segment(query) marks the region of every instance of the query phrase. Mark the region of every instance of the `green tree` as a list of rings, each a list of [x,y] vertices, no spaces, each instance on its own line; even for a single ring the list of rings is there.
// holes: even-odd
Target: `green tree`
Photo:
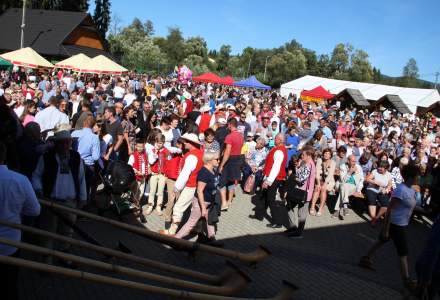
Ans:
[[[330,77],[332,72],[330,63],[330,59],[329,55],[325,54],[321,54],[323,55],[319,55],[317,65],[317,75],[325,77]]]
[[[225,70],[226,73],[231,75],[237,79],[242,78],[244,78],[246,70],[243,65],[240,58],[237,56],[232,56],[228,61],[227,66]]]
[[[168,30],[169,32],[166,38],[166,43],[165,41],[164,49],[168,57],[169,62],[174,65],[181,63],[185,57],[184,49],[185,43],[181,30],[177,27],[170,27]]]
[[[335,47],[332,52],[330,62],[331,69],[332,71],[332,75],[337,78],[344,78],[347,76],[347,72],[349,67],[350,59],[350,53],[352,50],[352,46],[348,44],[347,45],[340,43],[335,46]]]
[[[419,75],[419,71],[416,60],[414,58],[410,58],[405,66],[404,65],[403,72],[402,85],[410,87],[414,87],[418,86],[419,82],[418,81]]]
[[[95,9],[93,17],[93,19],[98,31],[104,39],[109,28],[110,22],[110,4],[109,0],[95,0]]]
[[[218,54],[217,65],[218,63],[218,70],[220,71],[224,71],[226,68],[228,64],[228,62],[230,58],[231,50],[231,46],[229,45],[222,45]]]
[[[318,61],[317,56],[315,51],[308,49],[302,49],[302,53],[303,53],[306,59],[306,64],[307,74],[314,75],[318,75]]]
[[[167,64],[167,58],[160,48],[155,42],[153,38],[148,36],[144,26],[136,17],[130,25],[122,29],[120,33],[116,35],[110,34],[108,38],[111,52],[115,57],[119,58],[121,63],[127,68],[142,71],[147,71],[158,70],[162,66]]]
[[[203,38],[199,37],[191,37],[185,41],[184,49],[184,53],[185,57],[189,57],[191,55],[195,55],[203,58],[204,60],[207,56],[207,52],[208,52],[207,48],[207,44],[205,40]]]
[[[210,71],[208,67],[205,63],[205,59],[201,56],[192,54],[190,55],[184,59],[183,63],[189,67],[192,71],[194,75],[197,75],[208,72]]]
[[[368,55],[365,51],[357,49],[351,56],[351,65],[349,73],[350,73],[351,80],[355,81],[368,82],[372,81],[373,77],[373,70],[370,63],[368,59]]]
[[[144,25],[144,27],[145,31],[148,36],[153,36],[155,32],[154,26],[152,21],[151,20],[147,20]]]
[[[267,71],[268,75],[267,78],[270,83],[275,86],[292,79],[295,79],[302,76],[306,73],[306,59],[304,55],[301,50],[293,50],[293,52],[285,51],[282,53],[276,54],[269,59],[267,66]]]

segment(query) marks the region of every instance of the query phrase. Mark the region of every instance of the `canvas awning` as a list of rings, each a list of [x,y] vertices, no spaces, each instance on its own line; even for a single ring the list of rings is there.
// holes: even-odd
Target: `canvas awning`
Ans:
[[[92,59],[84,54],[80,53],[57,63],[55,65],[56,67],[66,69],[70,69],[76,71],[80,70],[81,68],[85,66],[90,65]]]
[[[233,85],[235,80],[234,79],[232,76],[226,76],[222,78],[221,79],[221,84],[226,85]]]
[[[234,83],[234,86],[243,87],[253,88],[260,89],[269,90],[272,88],[269,86],[264,84],[257,80],[255,76],[251,76],[248,78]]]
[[[398,95],[385,95],[377,101],[372,104],[371,106],[372,108],[381,107],[381,106],[390,109],[396,109],[399,113],[404,114],[408,114],[412,113],[411,111]]]
[[[6,60],[15,65],[24,67],[29,68],[52,68],[55,66],[52,64],[36,52],[30,47],[25,47],[27,48],[22,48],[17,50],[6,53],[0,55],[0,57]]]
[[[210,72],[208,72],[192,78],[193,81],[208,83],[222,83],[222,78],[215,74]]]
[[[85,73],[104,74],[120,75],[128,71],[127,69],[114,62],[105,56],[100,55],[90,60],[89,64],[84,64],[79,66],[77,71]]]
[[[11,63],[8,61],[0,57],[0,69],[11,69],[13,67],[12,63]]]
[[[365,98],[359,90],[355,89],[351,89],[347,88],[339,93],[335,98],[339,99],[343,99],[344,102],[346,102],[350,100],[353,101],[356,106],[365,107],[371,106],[370,105],[370,104]],[[345,103],[341,103],[341,107],[346,107]]]
[[[301,100],[306,101],[316,102],[320,102],[324,100],[333,99],[334,95],[330,93],[321,86],[317,86],[317,87],[311,90],[305,90],[301,92]]]

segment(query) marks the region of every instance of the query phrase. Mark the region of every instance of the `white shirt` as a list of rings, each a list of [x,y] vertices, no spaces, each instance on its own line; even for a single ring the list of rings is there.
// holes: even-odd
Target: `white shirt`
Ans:
[[[57,153],[55,155],[58,165],[57,175],[53,190],[50,196],[54,199],[60,199],[67,200],[76,198],[76,194],[75,185],[71,171],[68,173],[60,173],[60,167],[59,169],[60,160]],[[32,175],[32,185],[36,191],[42,191],[43,187],[42,178],[44,170],[44,158],[42,155],[39,159],[37,166]],[[83,160],[81,158],[79,169],[79,186],[80,184],[79,199],[81,201],[86,201],[87,197],[85,177]]]
[[[50,106],[37,113],[35,117],[35,122],[39,124],[41,128],[41,132],[54,129],[57,125],[62,124],[69,124],[69,119],[67,115],[59,111],[56,107],[52,106]]]
[[[8,170],[7,165],[0,165],[0,219],[13,223],[21,224],[21,215],[32,216],[38,216],[40,213],[40,205],[37,199],[31,184],[26,176],[13,171]],[[0,225],[0,237],[16,241],[21,241],[21,232],[20,230]],[[0,255],[12,255],[16,250],[16,248],[6,245],[0,244]]]
[[[119,86],[115,86],[113,90],[114,99],[115,98],[123,98],[125,93],[125,89]]]
[[[388,129],[388,136],[392,131],[396,131],[397,136],[400,136],[401,135],[401,131],[400,127],[396,126],[390,126]]]
[[[136,170],[139,171],[143,174],[145,174],[146,166],[146,162],[141,160],[140,163],[141,161],[141,170]],[[134,156],[133,154],[129,156],[128,164],[131,166],[133,166],[134,162],[135,158],[134,160]]]
[[[174,191],[179,192],[184,189],[185,186],[192,172],[196,169],[198,161],[197,157],[194,155],[188,155],[185,160],[184,166],[183,167],[175,183]]]
[[[267,182],[271,184],[270,185],[274,182],[279,173],[280,172],[282,163],[284,158],[284,154],[281,150],[277,150],[276,152],[275,150],[273,164],[268,177],[266,179]]]
[[[137,98],[136,95],[129,93],[131,94],[126,94],[124,98],[123,99],[124,103],[125,101],[125,106],[127,107],[131,105],[133,101]]]
[[[167,131],[163,130],[160,126],[155,127],[160,130],[161,130],[161,132],[165,137],[165,141],[164,146],[167,148],[171,147],[171,145],[173,138],[173,132],[171,128]]]
[[[16,108],[14,108],[14,111],[18,118],[20,118],[23,113],[24,109],[24,108],[23,104],[22,106],[20,106]]]

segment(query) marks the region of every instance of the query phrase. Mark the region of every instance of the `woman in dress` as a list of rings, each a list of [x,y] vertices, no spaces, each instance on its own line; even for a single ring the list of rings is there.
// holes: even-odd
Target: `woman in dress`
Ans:
[[[127,162],[129,157],[134,151],[135,145],[136,145],[135,141],[136,135],[135,127],[131,120],[134,116],[135,112],[134,107],[130,106],[125,108],[123,112],[123,119],[121,123],[123,130],[123,142],[120,149],[120,160]]]
[[[217,169],[219,165],[219,152],[215,152],[205,151],[203,157],[204,165],[199,172],[197,178],[197,188],[195,196],[192,201],[191,213],[189,219],[175,235],[175,237],[181,239],[188,235],[202,217],[206,221],[207,237],[206,236],[199,234],[198,242],[206,243],[212,246],[222,246],[222,243],[215,239],[215,225],[218,221],[218,215],[220,208],[220,204],[216,199],[218,180],[218,176]]]
[[[335,173],[336,163],[332,158],[333,154],[330,148],[323,149],[322,158],[318,158],[316,168],[316,176],[314,193],[311,204],[310,209],[310,215],[315,216],[322,216],[322,211],[326,202],[328,192],[333,191],[335,186],[334,173]],[[319,197],[320,201],[318,212],[315,211],[316,203]]]

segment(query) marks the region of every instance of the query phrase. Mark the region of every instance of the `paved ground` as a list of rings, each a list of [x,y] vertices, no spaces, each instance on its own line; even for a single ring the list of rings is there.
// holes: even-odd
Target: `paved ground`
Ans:
[[[253,207],[250,196],[239,193],[230,210],[221,216],[218,231],[218,239],[223,240],[227,248],[245,251],[253,251],[259,244],[271,249],[272,255],[254,268],[239,262],[234,262],[253,280],[239,296],[264,298],[274,296],[282,286],[281,280],[288,280],[300,288],[291,299],[402,299],[399,276],[398,261],[392,244],[387,245],[379,254],[376,260],[377,272],[363,270],[357,267],[357,261],[373,242],[379,231],[370,227],[362,217],[352,212],[344,221],[331,219],[328,211],[321,217],[308,217],[304,239],[292,240],[285,237],[280,230],[266,228],[267,221],[260,222],[249,218]],[[123,288],[119,288],[56,276],[43,276],[39,273],[26,270],[20,274],[21,299],[61,299],[65,300],[92,299],[96,300],[127,299],[170,299],[156,294],[147,294]],[[109,226],[89,221],[81,221],[78,225],[106,246],[115,247],[119,241],[127,245],[134,254],[209,273],[216,273],[223,269],[225,258],[199,253],[193,261],[184,253],[167,249],[163,245]],[[415,222],[410,227],[409,234],[411,257],[415,258],[421,249],[428,231],[425,225]],[[152,230],[161,229],[164,221],[153,213],[148,219],[147,227]],[[80,250],[74,250],[78,253],[93,258],[100,258]]]

